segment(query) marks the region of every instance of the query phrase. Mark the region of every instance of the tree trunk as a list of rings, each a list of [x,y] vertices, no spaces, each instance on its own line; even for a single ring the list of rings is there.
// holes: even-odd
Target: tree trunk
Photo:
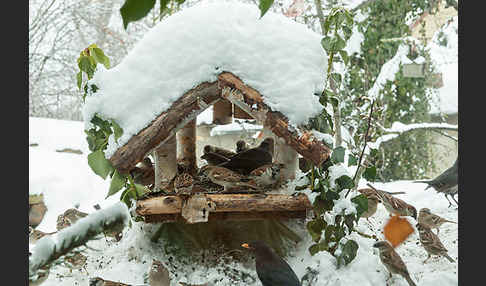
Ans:
[[[169,186],[171,181],[177,173],[177,143],[176,136],[172,136],[166,143],[159,147],[155,149],[153,154],[155,162],[155,189],[161,189],[165,190],[169,189]]]
[[[226,100],[220,100],[214,104],[213,111],[213,124],[221,125],[228,124],[232,123],[232,103]]]
[[[196,157],[196,119],[194,119],[188,123],[181,129],[177,133],[177,141],[178,145],[177,150],[177,161],[182,162],[186,166],[187,170],[191,175],[195,175],[197,170]]]

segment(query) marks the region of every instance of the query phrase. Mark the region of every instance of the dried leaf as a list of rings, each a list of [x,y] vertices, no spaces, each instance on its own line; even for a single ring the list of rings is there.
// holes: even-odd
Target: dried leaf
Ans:
[[[393,247],[397,246],[407,239],[409,235],[410,235],[415,231],[407,219],[396,216],[392,216],[387,223],[384,228],[384,233],[385,239],[389,241]]]

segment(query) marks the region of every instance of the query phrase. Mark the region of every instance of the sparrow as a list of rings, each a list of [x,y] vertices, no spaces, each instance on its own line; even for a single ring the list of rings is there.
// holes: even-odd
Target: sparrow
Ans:
[[[458,201],[454,197],[458,192],[458,157],[453,165],[438,176],[432,180],[414,181],[414,183],[425,183],[429,185],[424,189],[426,190],[432,187],[439,193],[443,193],[448,201],[449,203],[449,207],[453,205],[447,196],[451,196],[458,206]]]
[[[285,260],[280,257],[269,247],[262,241],[255,241],[250,243],[245,243],[240,246],[251,250],[255,255],[257,275],[263,286],[302,286],[296,274]]]
[[[174,179],[174,189],[176,194],[183,194],[187,195],[191,193],[193,187],[194,181],[194,177],[187,172],[187,168],[182,164],[178,163],[177,166],[177,174]]]
[[[379,190],[375,190],[382,203],[387,210],[391,214],[395,214],[401,216],[410,216],[417,220],[417,212],[415,207],[398,198],[393,197],[392,195],[386,192]]]
[[[46,233],[39,230],[37,230],[29,226],[29,243],[31,244],[35,244],[38,240],[47,235],[51,235],[56,233],[57,232]]]
[[[151,160],[147,157],[142,160],[141,165],[140,167],[136,167],[131,170],[130,173],[134,179],[134,182],[142,185],[147,186],[151,185],[155,183],[155,170]]]
[[[399,255],[390,244],[386,241],[379,241],[375,243],[374,242],[373,247],[378,248],[380,253],[379,256],[381,261],[385,266],[390,273],[389,279],[393,276],[391,274],[396,274],[400,275],[405,278],[410,286],[414,286],[416,285],[411,278],[407,268],[405,264]]]
[[[425,263],[432,255],[436,255],[443,256],[453,263],[455,260],[450,257],[447,253],[448,251],[443,245],[437,235],[433,233],[431,229],[424,224],[418,223],[416,226],[419,232],[420,241],[422,245],[428,254],[427,259],[422,263]]]
[[[224,188],[223,192],[227,192],[231,188],[246,186],[255,189],[259,189],[255,182],[251,181],[248,177],[237,173],[229,169],[223,167],[217,166],[207,166],[206,170],[208,178],[214,183],[223,186]]]
[[[266,164],[272,163],[272,156],[270,150],[274,143],[274,139],[269,137],[262,141],[258,147],[252,148],[241,152],[231,157],[229,161],[221,164],[218,166],[224,167],[233,171],[238,172],[244,175],[249,175],[250,172],[257,168]]]
[[[457,222],[451,221],[441,217],[435,214],[431,213],[430,209],[426,208],[423,208],[419,210],[418,222],[430,228],[434,228],[437,229],[437,235],[439,232],[439,227],[446,222],[453,223],[457,224]]]
[[[73,224],[80,219],[87,216],[89,214],[80,211],[74,208],[72,208],[67,210],[62,214],[58,216],[57,221],[56,228],[58,231],[72,225]]]
[[[362,217],[367,219],[372,216],[376,213],[377,207],[381,200],[379,196],[376,191],[372,188],[366,188],[362,189],[359,189],[358,192],[359,192],[367,197],[368,201],[368,210],[364,212],[361,216]],[[404,194],[404,192],[391,192],[381,191],[383,192],[390,195],[395,194]]]
[[[236,153],[240,153],[249,149],[249,147],[247,143],[243,140],[238,140],[236,143]]]
[[[257,168],[250,172],[249,178],[257,184],[261,188],[270,188],[278,186],[282,182],[281,170],[286,166],[281,163],[270,163],[272,164],[267,164]]]

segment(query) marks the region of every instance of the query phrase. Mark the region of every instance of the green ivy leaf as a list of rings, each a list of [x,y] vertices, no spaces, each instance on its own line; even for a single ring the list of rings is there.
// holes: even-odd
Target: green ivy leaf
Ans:
[[[335,83],[338,87],[341,84],[342,78],[341,74],[337,73],[331,73],[331,77],[333,81],[334,80]]]
[[[338,193],[334,191],[333,191],[330,190],[325,193],[326,195],[325,194],[326,198],[326,201],[331,201],[336,200],[340,198]],[[331,208],[331,210],[334,205],[333,203]]]
[[[337,163],[342,163],[344,162],[345,148],[341,146],[337,146],[332,152],[331,157],[332,162]]]
[[[88,164],[95,173],[104,179],[105,179],[113,168],[110,161],[105,158],[104,153],[102,150],[98,150],[88,155]]]
[[[338,268],[344,261],[344,265],[348,265],[356,256],[359,245],[353,240],[348,240],[344,245],[342,248],[342,251],[338,258]]]
[[[81,90],[82,80],[82,71],[79,71],[77,74],[77,85],[79,90]]]
[[[318,242],[321,238],[322,233],[327,224],[322,218],[318,217],[318,218],[308,222],[306,226],[307,226],[307,229],[313,240],[313,241]]]
[[[342,176],[337,179],[336,178],[336,183],[337,183],[339,187],[339,191],[343,190],[344,189],[350,189],[354,187],[354,183],[352,178],[346,175],[342,175]]]
[[[115,141],[117,142],[117,140],[121,137],[123,133],[123,129],[113,120],[111,120],[112,125],[114,130]]]
[[[349,235],[352,232],[353,228],[353,223],[355,220],[356,216],[353,214],[348,214],[350,215],[346,215],[344,219],[344,222],[348,229]]]
[[[349,58],[347,52],[344,50],[340,50],[339,53],[341,57],[345,64],[346,65],[348,64],[349,60]]]
[[[118,191],[122,189],[125,184],[126,180],[126,177],[118,172],[119,171],[115,169],[111,180],[109,191],[105,199],[118,192]]]
[[[321,40],[321,45],[324,49],[327,52],[331,51],[332,45],[332,38],[330,37],[323,37]]]
[[[328,244],[324,241],[317,243],[310,246],[308,250],[312,256],[319,252],[320,251],[326,251],[328,248]]]
[[[135,183],[135,190],[138,198],[139,197],[140,197],[146,194],[147,193],[151,191],[145,186],[140,184]]]
[[[170,0],[160,0],[160,15],[164,15],[163,14],[167,9],[168,3],[169,5]]]
[[[272,5],[274,1],[275,0],[260,0],[259,4],[259,8],[261,12],[261,14],[260,18],[262,18]]]
[[[122,17],[123,21],[124,29],[126,30],[129,23],[132,22],[137,21],[141,19],[146,16],[155,5],[155,0],[126,0],[123,5],[120,9],[120,13]]]
[[[351,200],[356,206],[355,205],[357,212],[356,219],[358,220],[361,216],[362,214],[368,210],[368,200],[366,196],[362,194],[352,198]]]
[[[109,59],[100,48],[92,47],[94,48],[89,48],[90,52],[90,53],[92,56],[96,61],[97,62],[102,64],[108,69],[110,68],[110,64]]]
[[[358,158],[352,155],[349,155],[348,158],[348,166],[352,166],[357,165],[358,161]]]
[[[363,175],[364,178],[369,181],[374,181],[376,177],[376,167],[374,166],[369,166],[371,167],[367,167],[364,172]]]
[[[88,76],[88,79],[90,79],[93,77],[94,73],[94,68],[90,60],[90,57],[86,56],[83,56],[78,59],[78,66],[80,70],[85,72]]]
[[[378,154],[378,149],[370,149],[370,157],[376,157]]]

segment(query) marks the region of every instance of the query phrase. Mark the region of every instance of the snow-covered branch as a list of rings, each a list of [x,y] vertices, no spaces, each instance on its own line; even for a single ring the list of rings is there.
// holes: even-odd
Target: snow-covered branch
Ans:
[[[123,202],[119,202],[110,207],[97,211],[81,219],[71,226],[64,229],[50,236],[46,236],[40,239],[33,248],[29,257],[29,279],[33,281],[37,280],[37,270],[42,267],[49,264],[55,260],[68,252],[92,239],[97,235],[107,230],[118,229],[120,226],[123,227],[128,223],[130,216],[127,206]]]

